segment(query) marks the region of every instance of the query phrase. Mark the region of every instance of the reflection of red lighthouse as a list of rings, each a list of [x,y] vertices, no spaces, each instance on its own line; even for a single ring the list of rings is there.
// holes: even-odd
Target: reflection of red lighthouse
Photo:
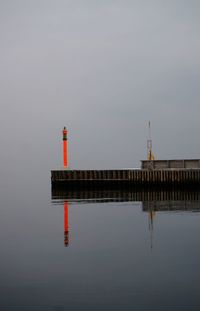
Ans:
[[[67,131],[66,127],[64,127],[63,132],[63,164],[64,168],[67,168],[68,166],[68,152],[67,148],[68,150],[67,145]]]
[[[64,203],[64,245],[67,247],[69,243],[69,234],[68,219],[68,203],[66,200]]]

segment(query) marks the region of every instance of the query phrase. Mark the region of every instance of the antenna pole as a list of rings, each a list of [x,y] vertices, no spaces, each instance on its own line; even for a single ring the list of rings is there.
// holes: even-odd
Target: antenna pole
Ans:
[[[155,159],[154,155],[152,151],[152,146],[151,131],[151,125],[149,120],[148,125],[148,132],[147,147],[147,158],[150,162],[151,161]]]

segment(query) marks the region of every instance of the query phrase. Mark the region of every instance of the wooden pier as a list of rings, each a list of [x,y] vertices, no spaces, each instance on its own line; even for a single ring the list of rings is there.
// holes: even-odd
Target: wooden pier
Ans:
[[[107,187],[111,188],[130,187],[146,187],[187,186],[200,186],[200,169],[199,168],[195,169],[156,169],[152,170],[146,169],[128,169],[106,170],[67,170],[69,169],[61,170],[51,170],[51,176],[52,186],[53,188],[58,187],[76,188],[78,187],[87,188],[94,187],[92,188]]]

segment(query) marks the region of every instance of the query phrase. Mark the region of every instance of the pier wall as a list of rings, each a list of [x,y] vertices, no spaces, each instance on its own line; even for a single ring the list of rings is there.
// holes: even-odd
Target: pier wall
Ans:
[[[143,169],[133,170],[129,169],[123,170],[55,170],[51,171],[51,180],[53,186],[60,185],[83,185],[87,186],[94,185],[92,186],[105,185],[103,186],[110,185],[133,185],[137,186],[142,185],[150,186],[175,185],[196,185],[200,184],[200,169],[180,169],[174,170],[170,169],[160,170],[151,170]]]

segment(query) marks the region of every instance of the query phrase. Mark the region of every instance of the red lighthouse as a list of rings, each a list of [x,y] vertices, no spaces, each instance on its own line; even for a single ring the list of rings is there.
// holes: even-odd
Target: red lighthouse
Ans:
[[[65,169],[68,167],[68,147],[67,134],[67,130],[65,126],[63,129],[63,165]]]

